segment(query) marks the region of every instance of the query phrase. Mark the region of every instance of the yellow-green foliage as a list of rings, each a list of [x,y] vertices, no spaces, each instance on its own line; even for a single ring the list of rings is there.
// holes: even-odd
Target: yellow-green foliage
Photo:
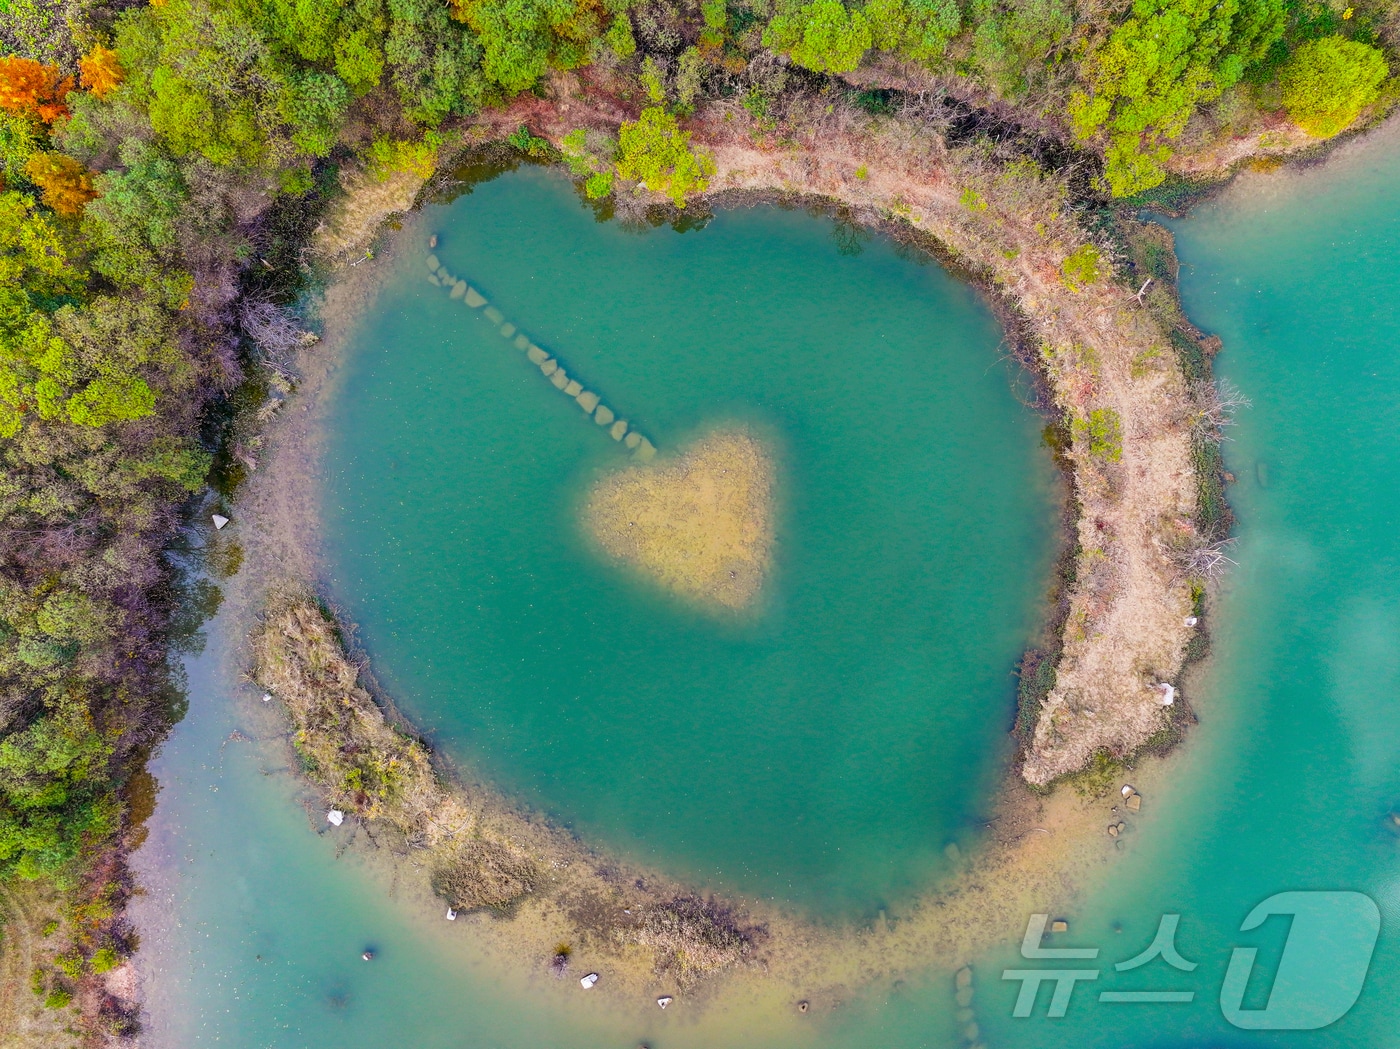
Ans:
[[[1081,74],[1084,87],[1071,97],[1069,112],[1074,130],[1082,140],[1105,133],[1105,177],[1114,196],[1130,195],[1155,186],[1165,178],[1164,164],[1171,154],[1170,142],[1178,138],[1198,105],[1212,100],[1241,79],[1245,70],[1261,61],[1284,32],[1287,4],[1279,0],[1135,0],[1128,17],[1085,60]]]
[[[366,156],[371,176],[379,181],[386,181],[394,175],[403,172],[408,172],[424,179],[431,177],[436,167],[441,137],[429,131],[422,139],[415,141],[392,139],[385,136],[376,137],[367,151]]]
[[[690,147],[690,133],[680,129],[674,116],[658,105],[645,108],[636,121],[623,124],[619,133],[616,169],[621,178],[639,181],[650,190],[667,194],[678,207],[684,207],[688,195],[706,190],[709,177],[715,170],[713,158],[705,152]]]
[[[1074,419],[1072,428],[1075,441],[1086,446],[1090,456],[1115,463],[1121,459],[1122,447],[1121,419],[1116,410],[1109,408],[1093,409],[1087,416]]]
[[[1290,117],[1300,128],[1317,137],[1326,138],[1335,135],[1352,123],[1364,108],[1374,102],[1388,73],[1388,66],[1381,52],[1373,46],[1338,36],[1329,36],[1302,44],[1287,61],[1280,74],[1283,101]]]
[[[1099,264],[1101,260],[1101,253],[1094,245],[1086,243],[1067,256],[1061,264],[1062,279],[1066,286],[1074,290],[1097,281],[1101,275]]]

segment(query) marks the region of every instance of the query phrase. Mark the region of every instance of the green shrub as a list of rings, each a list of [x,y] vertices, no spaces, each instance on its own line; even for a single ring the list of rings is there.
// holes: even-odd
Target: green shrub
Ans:
[[[1066,286],[1074,290],[1097,281],[1101,275],[1099,264],[1101,260],[1101,253],[1093,244],[1084,244],[1066,257],[1061,266],[1062,279]]]
[[[1105,461],[1116,462],[1121,459],[1122,443],[1121,418],[1113,408],[1093,409],[1086,417],[1075,418],[1072,429],[1075,441],[1086,444],[1089,454]]]
[[[396,140],[383,136],[375,137],[366,154],[369,172],[375,180],[384,181],[401,172],[409,172],[425,179],[431,177],[435,169],[441,138],[430,131],[419,141]]]
[[[1291,120],[1311,135],[1321,138],[1334,136],[1352,123],[1364,108],[1375,101],[1388,74],[1388,66],[1381,51],[1369,45],[1335,35],[1303,43],[1292,55],[1280,72],[1282,99]]]
[[[678,207],[684,207],[688,195],[706,190],[709,177],[715,171],[713,159],[706,153],[690,148],[690,133],[679,129],[675,117],[660,106],[650,106],[643,110],[637,121],[622,124],[619,134],[616,173],[624,178],[639,181],[650,190],[667,194]]]
[[[94,973],[100,975],[110,971],[120,965],[120,959],[115,949],[110,946],[105,946],[98,949],[93,955],[90,961],[91,968]]]
[[[67,988],[57,987],[49,992],[43,1003],[45,1008],[56,1010],[66,1008],[72,1001],[72,993]]]

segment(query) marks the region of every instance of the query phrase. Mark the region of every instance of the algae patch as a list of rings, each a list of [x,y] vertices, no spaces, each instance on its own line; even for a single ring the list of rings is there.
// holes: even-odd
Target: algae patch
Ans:
[[[590,492],[584,508],[584,525],[605,553],[680,595],[703,604],[736,610],[746,608],[756,599],[769,572],[773,545],[774,464],[770,453],[746,430],[721,430],[710,433],[670,462],[634,466],[603,478]]]

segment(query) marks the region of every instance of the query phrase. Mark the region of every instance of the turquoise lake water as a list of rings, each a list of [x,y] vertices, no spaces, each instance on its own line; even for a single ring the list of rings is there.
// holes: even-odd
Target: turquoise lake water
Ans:
[[[1395,1003],[1400,1000],[1400,843],[1385,817],[1400,801],[1400,456],[1400,138],[1393,130],[1352,147],[1321,169],[1246,178],[1221,199],[1176,224],[1187,311],[1226,342],[1217,369],[1253,399],[1227,446],[1240,561],[1214,611],[1214,657],[1191,694],[1201,722],[1148,799],[1121,856],[1070,913],[1075,944],[1102,948],[1095,963],[1028,963],[1001,951],[977,962],[976,1021],[988,1048],[1396,1047]],[[938,1049],[963,1047],[947,978],[909,980],[802,1026],[711,1010],[698,1025],[679,1015],[614,1016],[499,975],[472,948],[471,936],[404,898],[304,814],[276,748],[228,740],[234,728],[258,736],[262,705],[235,685],[237,639],[217,618],[206,654],[190,663],[191,708],[152,768],[163,787],[144,852],[153,892],[140,905],[154,1045],[553,1047],[695,1046]],[[412,714],[428,714],[442,741],[485,771],[609,841],[682,870],[825,907],[865,907],[931,865],[893,811],[836,822],[826,782],[810,784],[829,821],[834,860],[802,866],[814,836],[783,807],[801,778],[783,778],[776,751],[728,770],[730,789],[761,786],[741,815],[782,838],[747,853],[714,829],[678,834],[684,795],[652,769],[589,773],[587,754],[639,745],[621,713],[588,744],[556,739],[542,756],[506,744],[535,740],[552,707],[497,686],[484,704],[437,702],[427,653],[453,648],[448,625],[419,640],[356,605],[367,647]],[[516,448],[550,449],[553,481],[534,473],[539,544],[555,552],[554,579],[584,579],[578,606],[638,604],[631,633],[569,631],[575,657],[643,630],[720,637],[693,648],[774,644],[800,600],[798,563],[822,547],[819,535],[793,553],[802,526],[789,479],[776,609],[728,636],[592,565],[573,543],[567,497],[615,453],[575,418],[549,416],[557,395],[522,367],[513,394],[505,349],[491,349],[503,361],[498,388],[474,375],[491,411],[521,412]],[[857,258],[826,254],[844,279],[822,286],[811,276],[831,223],[788,212],[724,215],[703,232],[632,234],[588,224],[562,255],[625,236],[628,250],[680,253],[693,273],[753,231],[757,278],[791,263],[767,238],[807,247],[802,287],[859,287],[870,331],[883,332],[916,294],[981,338],[926,357],[985,380],[988,410],[1024,429],[1006,437],[1006,462],[1035,479],[1034,425],[1005,404],[1007,374],[994,366],[996,337],[970,297],[951,311],[936,270],[914,267],[875,241]],[[1244,1005],[1262,1007],[1287,930],[1284,918],[1242,934],[1239,923],[1259,901],[1283,890],[1359,890],[1379,903],[1384,923],[1360,1001],[1341,1020],[1317,1032],[1248,1032],[1225,1023],[1217,999],[1232,946],[1259,947],[1258,972]],[[618,276],[578,267],[579,292],[498,263],[482,282],[509,316],[552,341],[672,448],[720,412],[779,433],[785,471],[820,458],[815,397],[784,412],[775,392],[763,399],[676,396],[665,377],[645,378],[643,350],[612,372],[601,332],[614,321],[583,309],[590,284]],[[1040,965],[1107,969],[1095,984],[1079,986],[1064,1019],[1045,1019],[1045,990],[1032,1019],[1011,1017],[1017,985],[997,979],[1002,968]],[[685,723],[708,733],[668,751],[708,788],[733,749],[708,742],[758,720],[710,711]],[[1128,974],[1111,968],[1148,945],[1163,913],[1181,914],[1176,947],[1199,968],[1183,974],[1157,962]],[[809,743],[811,755],[835,746],[847,774],[877,790],[879,763],[849,740],[851,701],[843,727]],[[965,674],[992,684],[982,706],[993,751],[1004,729],[1005,666],[969,662]],[[361,424],[390,449],[399,413],[444,419],[431,394],[413,408],[371,401]],[[981,778],[923,824],[940,846],[985,796],[986,765]],[[902,794],[935,797],[944,782],[903,754],[883,753]],[[1098,990],[1193,989],[1189,1004],[1100,1004]],[[1012,655],[1030,614],[1010,595],[998,623],[979,621]],[[440,444],[477,451],[479,478],[502,466],[485,437],[459,436],[443,421]],[[350,368],[346,397],[369,378],[416,374],[369,352]],[[453,205],[478,208],[490,192],[550,195],[549,183],[500,180]],[[467,467],[442,454],[429,464],[401,460],[399,486]],[[412,554],[429,535],[402,527],[402,550],[382,572],[411,579]],[[367,602],[386,581],[365,570],[340,578],[345,596]],[[429,378],[458,390],[460,360],[444,341]],[[821,734],[828,724],[807,709],[763,738],[784,747],[795,722]],[[934,381],[913,382],[879,404],[939,395]],[[877,714],[920,732],[906,703],[889,701]],[[430,290],[414,272],[386,288],[387,298]],[[446,511],[427,498],[412,505],[415,514],[472,513],[466,497]],[[465,232],[448,265],[475,278]],[[471,563],[458,560],[434,597],[459,586]],[[376,322],[430,326],[434,299],[423,297],[420,318]],[[845,856],[846,849],[887,849],[894,863]],[[387,514],[346,508],[336,526]],[[483,673],[458,654],[453,680]],[[519,232],[493,225],[490,240],[516,242]],[[357,958],[370,941],[382,952],[372,967]],[[486,685],[456,685],[453,695],[483,696]],[[768,868],[744,868],[743,855],[767,856]],[[471,429],[465,402],[454,426]],[[600,799],[617,787],[629,804]],[[357,555],[341,537],[343,564]]]
[[[332,582],[386,688],[440,748],[587,835],[706,883],[795,900],[819,910],[869,912],[927,882],[949,842],[967,838],[1005,754],[1017,659],[1034,633],[1055,540],[1050,455],[1038,445],[1041,420],[1013,397],[996,321],[964,284],[878,240],[843,256],[830,220],[772,208],[722,213],[699,232],[599,223],[558,173],[527,167],[485,183],[430,216],[443,266],[465,278],[666,452],[717,425],[745,423],[775,451],[779,509],[775,563],[757,613],[716,617],[683,605],[599,558],[582,536],[578,506],[592,481],[630,458],[497,333],[496,325],[426,281],[425,245],[388,281],[345,366],[330,425],[326,506]]]

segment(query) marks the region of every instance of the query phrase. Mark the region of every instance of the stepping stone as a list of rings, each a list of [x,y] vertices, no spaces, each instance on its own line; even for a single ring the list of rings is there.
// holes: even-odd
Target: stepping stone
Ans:
[[[440,260],[435,254],[431,254],[426,258],[427,268],[431,271],[437,271],[440,267]]]
[[[567,374],[561,367],[555,371],[551,378],[552,384],[559,390],[565,390],[569,382]]]
[[[429,282],[437,286],[442,286],[441,280],[434,274],[429,274],[428,278]]]
[[[956,973],[955,980],[955,988],[962,989],[971,986],[973,974],[970,968],[965,966]]]
[[[449,298],[456,299],[463,297],[467,289],[466,283],[459,280],[453,286]]]
[[[553,375],[558,369],[557,360],[549,359],[540,364],[540,369],[544,375],[549,376]]]
[[[1134,794],[1127,798],[1124,806],[1131,812],[1138,812],[1141,807],[1141,794]]]
[[[468,306],[474,309],[485,305],[487,301],[476,289],[468,286],[465,295],[465,301]]]
[[[528,338],[522,334],[516,336],[513,345],[519,350],[526,351],[530,345]]]
[[[656,454],[656,449],[647,438],[642,437],[639,442],[636,452],[637,458],[644,462],[652,460]]]
[[[504,322],[504,316],[499,309],[493,306],[487,306],[484,311],[484,315],[491,323],[499,325]]]
[[[580,406],[586,413],[592,413],[594,409],[599,406],[599,398],[597,394],[591,391],[585,391],[577,395],[577,399]]]
[[[642,439],[640,434],[634,431],[626,436],[625,445],[630,449],[635,449]]]
[[[514,324],[507,322],[500,327],[499,331],[502,337],[509,339],[516,333],[517,329]]]
[[[548,359],[548,353],[541,348],[535,345],[531,344],[526,352],[528,360],[537,365],[543,365]]]
[[[626,420],[619,420],[612,425],[609,432],[612,438],[616,441],[621,441],[627,433],[628,424]]]
[[[599,405],[594,413],[594,418],[596,423],[601,426],[609,426],[614,420],[615,416],[613,411],[605,405]]]
[[[565,395],[576,398],[582,393],[582,385],[575,380],[570,380],[564,388]]]

